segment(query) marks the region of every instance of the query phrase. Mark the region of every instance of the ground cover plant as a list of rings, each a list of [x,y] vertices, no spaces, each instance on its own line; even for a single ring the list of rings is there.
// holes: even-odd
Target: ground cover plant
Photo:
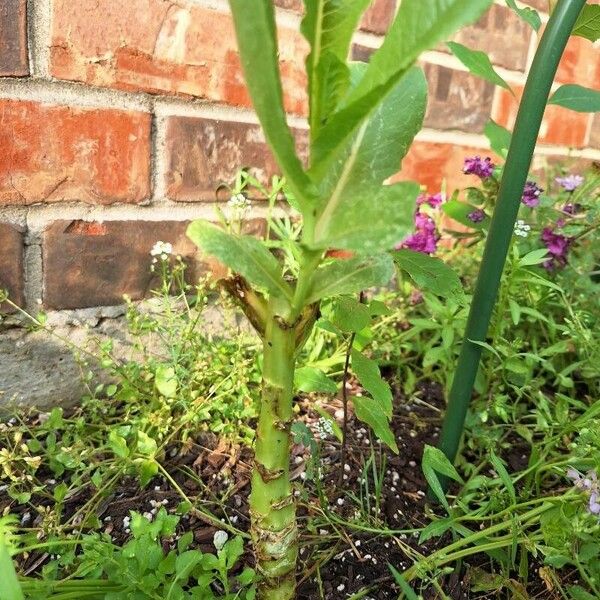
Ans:
[[[312,45],[311,133],[316,157],[306,173],[292,156],[281,107],[267,103],[282,96],[274,72],[261,74],[251,92],[287,179],[275,178],[268,190],[244,171],[231,185],[231,199],[218,224],[198,223],[190,227],[192,239],[231,268],[235,275],[221,283],[187,284],[184,264],[160,241],[151,252],[162,283],[149,305],[128,304],[128,323],[135,340],[129,358],[117,357],[111,342],[78,352],[90,391],[78,409],[16,415],[0,427],[1,509],[0,534],[0,598],[280,598],[548,598],[588,599],[600,596],[598,374],[599,169],[556,165],[534,174],[518,199],[519,218],[510,230],[510,250],[475,380],[475,392],[456,469],[437,448],[445,405],[472,299],[471,294],[498,197],[503,160],[492,157],[465,157],[464,173],[474,178],[471,188],[431,195],[415,184],[381,185],[400,161],[422,120],[425,98],[422,75],[408,64],[388,58],[397,42],[385,42],[375,68],[343,63],[352,31],[366,2],[354,2],[355,11],[324,13],[309,5],[303,28]],[[242,54],[267,57],[274,70],[273,23],[268,1],[251,18],[237,9]],[[240,326],[229,306],[226,330],[208,334],[205,322],[214,303],[227,305],[227,294],[239,304],[259,336]],[[255,190],[270,201],[264,241],[241,234]],[[491,123],[486,132],[498,157],[505,157],[510,133]],[[431,19],[421,3],[405,1],[398,18]],[[446,3],[459,23],[476,17],[475,4]],[[339,106],[319,104],[333,94],[314,92],[334,82]],[[32,327],[47,328],[44,314],[23,316]],[[98,358],[109,376],[100,380],[90,368]],[[243,29],[263,26],[265,36],[245,36]],[[408,39],[398,21],[389,35]],[[282,192],[297,213],[281,210]],[[444,496],[439,474],[453,481]],[[401,124],[398,102],[409,113]],[[426,499],[428,485],[440,502]],[[452,29],[447,18],[439,40]],[[380,77],[389,68],[390,89]],[[532,10],[522,16],[537,24]]]

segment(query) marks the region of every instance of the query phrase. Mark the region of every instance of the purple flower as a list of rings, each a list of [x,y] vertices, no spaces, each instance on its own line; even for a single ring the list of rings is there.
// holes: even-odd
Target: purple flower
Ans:
[[[483,210],[479,209],[476,209],[468,214],[467,217],[471,222],[475,223],[479,223],[485,220],[486,216],[486,214]]]
[[[432,254],[436,252],[437,248],[437,243],[439,236],[437,233],[435,223],[432,218],[425,214],[418,211],[415,214],[415,221],[416,231],[405,239],[398,247],[411,250],[425,254]]]
[[[495,166],[489,157],[483,159],[479,156],[466,158],[464,161],[463,173],[475,175],[482,179],[486,179],[492,176]]]
[[[573,481],[576,488],[589,493],[588,509],[591,514],[596,515],[600,515],[600,487],[596,471],[589,471],[585,477],[575,469],[569,468],[567,471],[567,477]]]
[[[424,204],[428,204],[432,208],[438,208],[442,204],[444,199],[442,194],[440,193],[433,195],[421,194],[417,199],[417,206],[420,206]]]
[[[588,508],[590,513],[596,515],[600,515],[600,495],[597,491],[593,491],[590,495]]]
[[[547,227],[542,230],[541,239],[547,249],[551,257],[542,264],[548,270],[552,270],[556,268],[561,268],[565,266],[567,262],[567,255],[572,239],[557,233],[550,227]]]
[[[537,207],[539,204],[539,198],[541,194],[544,190],[538,186],[535,182],[531,181],[527,181],[524,190],[522,198],[522,203],[527,206],[531,208]]]
[[[584,183],[584,177],[577,175],[569,175],[564,177],[558,177],[554,180],[568,192],[572,192]]]
[[[574,215],[580,212],[583,208],[581,204],[577,203],[568,203],[563,207],[562,211],[567,214],[572,215]]]

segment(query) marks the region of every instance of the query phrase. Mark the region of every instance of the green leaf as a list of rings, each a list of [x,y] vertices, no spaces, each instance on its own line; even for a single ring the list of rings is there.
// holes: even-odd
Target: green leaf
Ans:
[[[137,431],[137,442],[136,451],[146,456],[154,456],[158,449],[156,441],[151,437],[143,431]]]
[[[394,452],[398,454],[398,447],[388,419],[383,412],[381,407],[377,401],[373,398],[367,397],[359,397],[353,396],[352,401],[354,406],[356,417],[371,428],[377,437],[384,443]]]
[[[470,213],[479,209],[474,205],[456,200],[449,200],[442,205],[442,211],[450,217],[461,224],[474,229],[480,230],[489,228],[491,220],[489,216],[486,215],[485,219],[480,222],[473,222],[468,216]]]
[[[597,597],[587,591],[579,585],[575,585],[573,586],[569,586],[568,591],[571,596],[574,600],[597,600]]]
[[[433,537],[438,537],[444,534],[448,529],[452,528],[453,524],[453,518],[446,518],[444,519],[438,519],[433,521],[421,531],[419,538],[419,544],[422,544]]]
[[[10,554],[3,538],[0,538],[0,578],[1,582],[0,598],[3,600],[24,600],[24,596],[16,574]]]
[[[404,249],[392,252],[395,262],[401,269],[407,272],[419,289],[446,298],[453,298],[459,301],[464,299],[463,287],[459,277],[451,268],[440,259],[409,250]]]
[[[516,504],[516,493],[514,485],[512,480],[505,466],[499,457],[492,451],[490,451],[490,461],[499,477],[506,488],[512,502]]]
[[[332,323],[342,331],[357,333],[361,331],[371,323],[371,315],[367,306],[359,302],[354,298],[347,296],[343,296],[336,299],[333,305],[333,311],[331,319]]]
[[[528,253],[519,259],[518,264],[519,267],[522,267],[538,265],[546,261],[548,254],[548,249],[544,248],[534,250]]]
[[[312,48],[306,61],[310,102],[310,119],[311,133],[314,137],[330,113],[334,110],[350,84],[350,75],[346,62],[353,34],[364,11],[371,0],[305,0],[305,17],[300,28]]]
[[[506,82],[495,70],[487,54],[481,51],[472,50],[461,44],[456,42],[447,42],[447,45],[451,51],[467,68],[471,73],[483,79],[508,90],[512,92],[511,88]]]
[[[271,149],[296,199],[303,211],[308,209],[314,201],[316,189],[304,171],[295,151],[295,143],[287,123],[283,103],[283,94],[279,70],[277,38],[273,2],[269,0],[255,0],[250,11],[247,0],[230,0],[241,60],[246,78],[246,83],[256,111]]]
[[[298,369],[295,372],[295,387],[299,390],[306,393],[316,392],[331,393],[337,393],[337,384],[322,371],[316,368],[306,366]]]
[[[155,460],[143,460],[139,467],[139,472],[140,484],[142,488],[146,487],[151,480],[158,474],[159,469],[158,465]]]
[[[411,182],[405,182],[381,187],[378,193],[360,192],[355,193],[349,192],[334,210],[318,223],[313,244],[315,248],[336,248],[353,250],[367,254],[371,254],[389,250],[414,230],[414,222],[415,202],[420,190],[419,184]]]
[[[396,583],[397,583],[407,600],[420,600],[420,598],[414,591],[410,586],[402,574],[389,563],[388,562],[388,567],[393,576]]]
[[[435,2],[425,2],[421,0],[403,0],[395,18],[382,45],[372,56],[366,72],[356,87],[344,101],[343,105],[331,118],[318,137],[313,147],[313,159],[316,164],[326,161],[335,160],[338,151],[363,125],[383,97],[398,83],[422,52],[451,37],[454,32],[464,25],[475,22],[490,5],[493,0],[435,0]]]
[[[176,397],[178,385],[174,367],[166,365],[159,365],[156,370],[155,375],[155,387],[160,394],[171,399]]]
[[[431,489],[435,495],[447,510],[450,509],[438,477],[438,473],[454,480],[462,483],[462,479],[452,464],[441,450],[429,445],[425,445],[422,462],[422,469],[425,477]]]
[[[520,8],[517,6],[515,0],[506,0],[507,6],[513,10],[522,20],[526,22],[537,32],[541,28],[542,22],[538,12],[534,9],[528,7]]]
[[[572,35],[583,37],[595,43],[600,37],[600,5],[586,4],[579,16],[574,28]]]
[[[362,353],[356,350],[352,350],[352,370],[358,379],[363,388],[374,398],[382,409],[385,416],[390,420],[392,416],[392,393],[389,385],[381,376],[377,362],[364,356]]]
[[[311,171],[319,185],[323,196],[329,201],[343,200],[344,195],[354,190],[368,190],[372,191],[389,177],[400,170],[402,160],[423,123],[427,102],[427,81],[422,69],[415,67],[409,70],[387,93],[379,98],[371,113],[364,121],[359,131],[349,137],[348,142],[342,146],[333,163],[327,162],[319,163],[316,156],[313,161],[314,165]],[[354,80],[359,78],[368,69],[365,63],[353,63],[351,67]]]
[[[506,158],[512,137],[511,132],[491,119],[486,125],[483,132],[490,142],[490,146],[493,151],[500,156]]]
[[[261,241],[253,237],[232,235],[215,225],[206,221],[199,220],[190,224],[187,230],[188,237],[204,252],[215,257],[222,263],[243,276],[251,283],[267,290],[274,295],[291,300],[293,295],[290,287],[283,279],[281,273],[281,266]]]
[[[380,254],[372,256],[358,257],[345,260],[335,260],[319,268],[314,275],[308,296],[307,303],[312,303],[320,299],[338,295],[356,293],[368,288],[386,285],[394,275],[393,263],[388,254]]]
[[[574,84],[560,86],[549,100],[549,104],[557,105],[579,112],[600,112],[600,91],[587,88]]]
[[[110,431],[108,438],[108,444],[111,449],[115,455],[121,458],[126,458],[129,454],[129,449],[126,440],[118,434],[114,429]]]

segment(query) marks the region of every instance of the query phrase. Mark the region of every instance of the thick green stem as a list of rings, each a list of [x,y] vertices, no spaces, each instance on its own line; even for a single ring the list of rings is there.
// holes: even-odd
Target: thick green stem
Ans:
[[[263,600],[287,600],[295,597],[295,573],[298,550],[298,534],[293,496],[289,475],[290,445],[290,430],[293,413],[293,382],[297,331],[271,312],[265,327],[262,395],[255,449],[255,463],[252,478],[252,490],[250,498],[251,529],[258,570],[262,578],[259,589],[259,597]]]
[[[477,342],[485,341],[498,291],[520,204],[545,108],[558,65],[574,25],[584,5],[586,0],[559,0],[545,30],[529,74],[519,111],[499,191],[498,202],[493,217],[478,278],[461,351],[450,394],[446,417],[441,434],[439,447],[453,463],[456,458],[475,379],[481,358],[482,348]],[[448,481],[442,478],[445,487]]]

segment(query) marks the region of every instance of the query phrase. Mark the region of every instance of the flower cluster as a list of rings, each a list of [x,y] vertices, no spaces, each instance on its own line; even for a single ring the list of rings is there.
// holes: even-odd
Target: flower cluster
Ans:
[[[475,223],[479,223],[485,220],[486,216],[486,214],[483,210],[479,209],[477,209],[467,214],[467,218],[472,222]]]
[[[524,190],[522,198],[522,203],[526,206],[533,208],[539,205],[539,200],[541,195],[544,190],[540,187],[533,181],[527,181]]]
[[[567,477],[573,481],[576,488],[589,493],[588,509],[591,514],[600,516],[600,481],[599,481],[595,470],[590,471],[584,476],[574,468],[569,468],[567,472]]]
[[[232,196],[228,202],[228,207],[237,212],[241,213],[245,213],[250,209],[251,205],[251,201],[245,197],[241,192]]]
[[[551,257],[542,264],[548,270],[552,270],[564,267],[567,262],[567,254],[572,241],[572,239],[555,232],[555,229],[551,227],[547,227],[543,229],[541,236],[541,240],[546,247],[550,256]]]
[[[514,234],[517,236],[526,238],[531,230],[531,226],[527,224],[522,220],[517,220],[514,227]]]
[[[161,242],[163,241],[157,241],[154,245],[149,254],[153,257],[153,263],[157,262],[158,258],[163,261],[166,261],[173,252],[173,247],[171,243]]]
[[[437,208],[444,202],[444,197],[442,193],[439,193],[434,195],[421,194],[417,199],[416,203],[418,208],[419,207],[425,204],[429,205],[432,208]]]
[[[415,221],[416,231],[405,239],[398,247],[426,254],[434,254],[437,249],[437,244],[439,237],[434,220],[429,216],[419,211],[415,212]]]
[[[571,174],[564,177],[557,177],[555,180],[563,189],[569,192],[573,192],[584,183],[584,177],[575,174]]]
[[[463,173],[475,175],[481,178],[482,180],[487,179],[492,176],[496,165],[492,164],[491,158],[487,157],[483,159],[479,156],[467,157],[464,162]]]

